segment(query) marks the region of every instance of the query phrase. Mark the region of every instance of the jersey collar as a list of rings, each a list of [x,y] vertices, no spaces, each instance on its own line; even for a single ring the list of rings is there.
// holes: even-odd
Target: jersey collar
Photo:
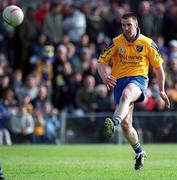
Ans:
[[[133,42],[139,37],[140,33],[140,29],[138,27],[137,29],[137,33],[134,39],[133,40],[129,40],[127,39],[125,34],[123,34],[123,35],[128,42]]]

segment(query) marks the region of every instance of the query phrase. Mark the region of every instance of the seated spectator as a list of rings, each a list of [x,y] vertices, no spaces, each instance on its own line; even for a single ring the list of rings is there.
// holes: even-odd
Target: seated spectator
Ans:
[[[58,46],[57,46],[54,59],[53,65],[53,69],[54,77],[57,77],[55,76],[63,71],[63,64],[68,61],[67,52],[67,47],[64,45],[60,45]]]
[[[2,75],[4,76],[0,76],[0,98],[3,98],[8,88],[9,90],[10,87],[10,77],[7,75]]]
[[[78,110],[79,111],[83,113],[83,114],[87,112],[92,112],[92,106],[91,104],[94,93],[95,87],[95,80],[94,76],[90,75],[88,75],[84,78],[83,87],[80,88],[76,94],[76,107],[77,105],[76,111],[76,115]]]
[[[22,88],[21,95],[22,97],[22,95],[27,93],[30,97],[31,99],[32,100],[37,97],[38,91],[38,85],[34,76],[30,74],[31,75],[29,75],[26,77],[24,87]]]
[[[39,88],[38,94],[36,98],[31,101],[33,102],[31,102],[35,110],[37,110],[41,112],[44,112],[44,107],[45,103],[49,100],[48,97],[48,91],[46,86],[41,85]]]
[[[24,85],[23,80],[23,75],[22,70],[18,69],[14,71],[12,76],[11,78],[10,87],[13,91],[15,96],[18,101],[20,100],[20,96],[22,93],[22,89]]]
[[[68,97],[71,97],[67,99],[67,108],[69,112],[73,112],[77,106],[76,107],[76,102],[75,98],[72,97],[76,97],[76,94],[78,91],[82,86],[83,74],[79,71],[77,71],[73,73],[70,80],[70,85],[69,83],[68,88],[70,96]]]
[[[91,75],[95,77],[96,84],[101,84],[102,82],[102,81],[99,75],[98,76],[97,65],[97,59],[96,58],[92,58],[89,63],[88,71],[87,69],[83,74],[84,78],[86,75]]]
[[[10,128],[12,136],[12,142],[15,143],[31,143],[32,141],[32,137],[34,130],[34,121],[33,117],[28,111],[26,107],[26,106],[21,104],[19,107],[17,107],[16,111],[11,111],[10,116]]]
[[[96,86],[95,89],[95,93],[94,97],[95,96],[92,100],[92,105],[91,105],[94,112],[110,112],[110,108],[111,100],[108,94],[108,92],[107,88],[104,84],[100,84]]]
[[[68,96],[69,92],[69,87],[70,85],[73,72],[72,66],[71,66],[70,62],[67,61],[63,63],[63,65],[62,72],[57,74],[54,80],[54,90],[53,97],[55,108],[56,106],[59,110],[64,108],[68,106],[73,98],[74,97]]]
[[[54,108],[53,108],[51,104],[47,102],[46,104],[45,102],[44,109],[45,114],[44,112],[45,124],[45,132],[46,138],[48,143],[53,144],[59,144],[60,142],[59,138],[59,134],[60,122],[58,118],[58,111]]]
[[[39,32],[36,37],[32,44],[30,55],[33,57],[29,58],[32,60],[30,60],[33,65],[33,62],[36,61],[37,57],[41,56],[42,53],[43,55],[45,45],[47,40],[47,39],[46,35],[42,32]]]
[[[91,104],[91,105],[93,112],[104,112],[102,113],[110,112],[111,110],[111,99],[108,93],[107,87],[103,84],[100,84],[95,87],[94,99],[93,97]],[[97,117],[95,120],[95,128],[94,128],[96,132],[95,131],[95,136],[97,136],[99,142],[105,142],[107,139],[104,132],[104,121],[102,117]]]
[[[76,53],[76,46],[75,48],[74,44],[70,43],[67,45],[67,58],[68,60],[71,64],[74,71],[76,71],[80,68],[78,68],[80,65],[80,61],[79,57]]]

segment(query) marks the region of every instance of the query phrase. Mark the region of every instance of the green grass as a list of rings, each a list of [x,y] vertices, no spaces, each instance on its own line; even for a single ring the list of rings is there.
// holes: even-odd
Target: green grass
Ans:
[[[173,180],[177,179],[177,144],[168,144],[164,145],[143,145],[148,155],[145,165],[140,171],[136,171],[133,169],[134,165],[134,153],[129,145],[67,145],[55,146],[39,145],[13,146],[9,147],[5,146],[0,146],[0,161],[3,166],[4,174],[7,180],[81,180],[122,180],[126,179],[145,180],[167,180],[165,179]]]

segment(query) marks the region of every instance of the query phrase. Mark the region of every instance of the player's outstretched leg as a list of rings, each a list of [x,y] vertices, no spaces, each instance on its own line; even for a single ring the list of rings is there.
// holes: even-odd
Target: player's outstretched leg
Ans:
[[[146,158],[146,154],[144,151],[138,154],[136,154],[135,159],[136,163],[135,161],[135,168],[134,166],[135,170],[138,170],[142,168],[144,164],[144,162]]]

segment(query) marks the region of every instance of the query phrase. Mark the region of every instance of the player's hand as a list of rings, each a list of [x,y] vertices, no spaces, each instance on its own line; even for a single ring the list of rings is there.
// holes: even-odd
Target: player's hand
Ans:
[[[160,95],[163,100],[164,101],[167,108],[170,108],[170,103],[169,99],[167,95],[164,91],[160,91]]]
[[[113,89],[116,84],[116,78],[111,75],[109,75],[106,80],[105,83],[108,89],[108,90]]]

